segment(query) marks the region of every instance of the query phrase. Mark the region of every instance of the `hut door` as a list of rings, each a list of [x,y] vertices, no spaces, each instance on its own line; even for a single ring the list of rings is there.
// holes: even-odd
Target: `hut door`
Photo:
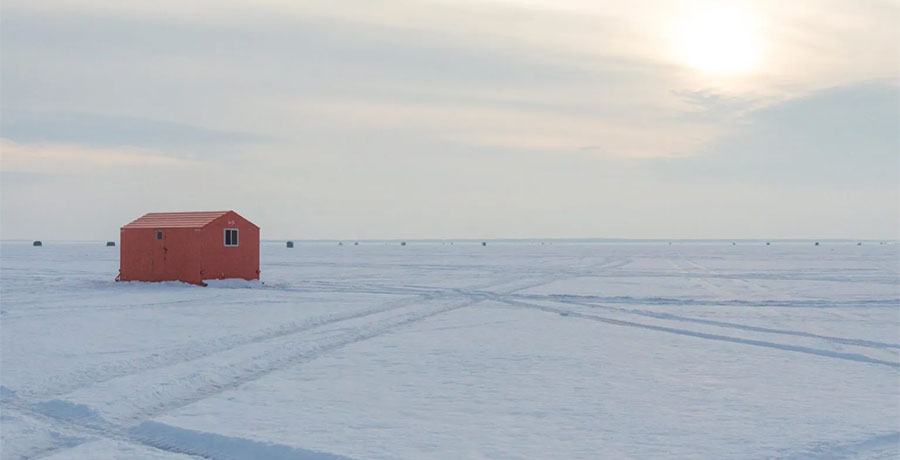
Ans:
[[[151,259],[153,265],[152,270],[157,276],[165,276],[167,269],[167,236],[165,231],[157,230],[154,234],[155,243],[153,253]]]

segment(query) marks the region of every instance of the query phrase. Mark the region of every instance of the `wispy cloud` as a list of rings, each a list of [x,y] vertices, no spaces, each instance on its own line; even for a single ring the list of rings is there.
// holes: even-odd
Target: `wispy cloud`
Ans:
[[[124,168],[152,168],[161,169],[183,167],[192,164],[190,160],[173,158],[142,149],[129,147],[113,148],[103,148],[72,144],[22,144],[6,139],[0,139],[0,172],[23,172],[53,174],[91,174]]]
[[[228,153],[256,144],[271,142],[271,138],[231,130],[225,131],[181,123],[153,120],[135,117],[63,112],[18,110],[4,107],[0,109],[0,131],[7,139],[21,143],[65,143],[99,147],[131,147],[155,150],[165,155],[183,157],[217,155]]]
[[[747,112],[736,128],[703,148],[697,157],[656,161],[662,174],[694,182],[751,182],[789,187],[799,185],[827,188],[836,187],[845,190],[855,188],[894,190],[900,189],[900,104],[900,87],[895,80],[875,80],[852,85],[835,87]]]

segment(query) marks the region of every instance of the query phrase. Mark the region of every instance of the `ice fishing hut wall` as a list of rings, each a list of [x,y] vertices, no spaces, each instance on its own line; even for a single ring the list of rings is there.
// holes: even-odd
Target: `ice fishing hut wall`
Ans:
[[[259,227],[233,211],[217,211],[213,212],[185,212],[149,213],[122,227],[120,238],[120,271],[117,281],[180,281],[202,285],[204,280],[238,278],[250,280],[259,278]]]

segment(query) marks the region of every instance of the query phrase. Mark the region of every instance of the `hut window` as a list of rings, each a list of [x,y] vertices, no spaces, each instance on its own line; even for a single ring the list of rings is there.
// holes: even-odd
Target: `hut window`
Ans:
[[[238,229],[225,229],[224,238],[224,246],[238,246]]]
[[[159,231],[157,231],[156,234],[156,239],[158,240],[162,240],[163,238],[163,232]]]

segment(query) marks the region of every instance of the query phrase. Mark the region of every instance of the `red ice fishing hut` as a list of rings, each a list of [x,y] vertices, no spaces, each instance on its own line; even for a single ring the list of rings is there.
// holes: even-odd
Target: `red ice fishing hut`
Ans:
[[[232,211],[190,212],[148,213],[121,228],[120,243],[120,271],[117,281],[180,281],[202,285],[204,280],[215,279],[240,278],[248,280],[259,279],[259,227]]]

